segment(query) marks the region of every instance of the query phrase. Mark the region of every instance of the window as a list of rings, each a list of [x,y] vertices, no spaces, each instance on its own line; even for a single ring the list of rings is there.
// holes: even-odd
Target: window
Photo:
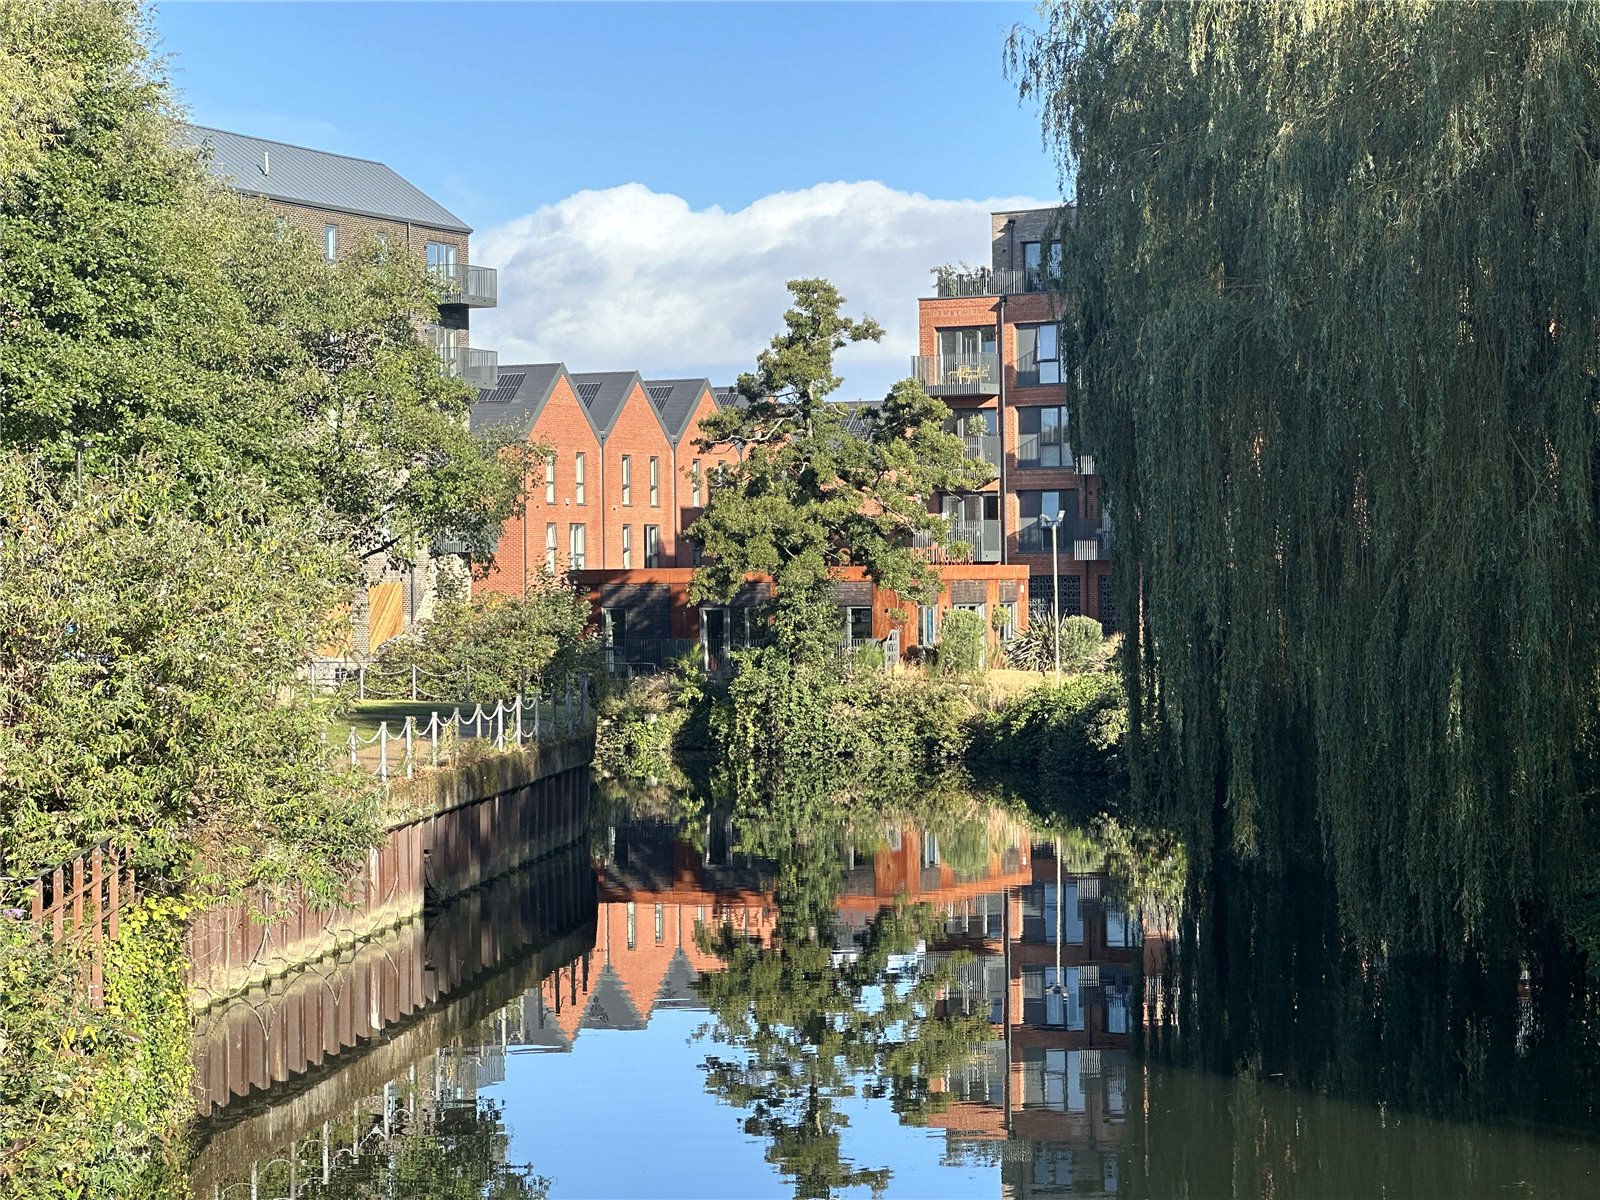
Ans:
[[[654,907],[654,930],[655,944],[663,945],[665,932],[664,925],[664,905],[658,902]]]
[[[603,644],[609,649],[625,643],[627,634],[626,609],[613,607],[601,609]]]
[[[659,525],[645,525],[644,530],[644,544],[645,566],[649,568],[660,567],[660,536]]]
[[[1000,625],[998,631],[1001,638],[1009,638],[1015,635],[1017,618],[1017,601],[1002,601],[998,606]]]
[[[1064,406],[1017,408],[1019,437],[1017,455],[1018,468],[1073,468],[1074,462],[1068,436],[1068,413]]]
[[[626,929],[627,949],[636,949],[637,942],[636,919],[636,903],[629,900],[626,907]]]
[[[1023,242],[1024,291],[1035,292],[1045,290],[1061,279],[1062,247],[1060,243]]]
[[[1025,553],[1050,553],[1052,548],[1051,531],[1042,523],[1042,519],[1053,520],[1058,512],[1065,512],[1067,524],[1057,535],[1060,549],[1071,558],[1072,523],[1078,514],[1078,496],[1075,490],[1018,491],[1020,521],[1018,543],[1019,551]]]
[[[1067,882],[1063,888],[1064,903],[1058,910],[1056,886],[1052,883],[1022,888],[1022,941],[1033,944],[1055,944],[1058,930],[1064,945],[1083,945],[1084,932],[1076,882]]]
[[[1020,386],[1059,384],[1061,380],[1059,345],[1059,327],[1055,324],[1017,326],[1018,354],[1016,383]]]
[[[556,500],[556,455],[552,453],[546,456],[545,463],[545,503],[553,504]]]
[[[338,227],[332,223],[324,225],[324,252],[325,260],[329,262],[335,261],[338,253]]]
[[[553,575],[557,568],[556,560],[558,544],[558,529],[557,524],[552,522],[546,524],[545,539],[545,570]]]
[[[845,610],[847,644],[851,645],[872,640],[872,612],[870,607],[850,607]]]
[[[659,487],[660,483],[659,458],[651,455],[648,466],[649,502],[652,507],[659,507],[660,501]]]
[[[574,478],[575,500],[576,504],[581,505],[586,504],[586,493],[585,489],[586,475],[586,456],[584,452],[576,452],[574,456]]]
[[[452,290],[457,280],[457,247],[453,244],[429,241],[426,245],[426,259],[428,272],[438,284],[447,286],[447,290]]]
[[[702,477],[701,460],[693,459],[691,466],[692,492],[692,505],[698,507],[703,505]]]
[[[626,505],[631,505],[631,455],[622,455],[621,460],[621,504]]]
[[[918,609],[918,644],[922,647],[929,649],[936,645],[938,628],[938,607],[930,605],[920,605]]]
[[[1022,971],[1023,995],[1023,1023],[1029,1026],[1057,1027],[1080,1031],[1084,1029],[1084,1017],[1078,967],[1067,967],[1058,974],[1055,967],[1024,967]]]
[[[980,326],[937,330],[938,352],[940,358],[972,361],[982,354],[992,354],[996,350],[994,326]]]
[[[569,568],[573,570],[581,570],[585,568],[586,527],[582,524],[571,524],[569,528]]]
[[[624,569],[631,569],[633,565],[632,557],[633,541],[631,525],[623,524],[622,529],[621,552],[621,564]]]

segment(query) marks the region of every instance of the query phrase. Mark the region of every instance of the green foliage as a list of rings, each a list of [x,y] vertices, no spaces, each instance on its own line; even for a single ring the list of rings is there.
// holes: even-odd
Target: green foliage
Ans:
[[[1047,779],[1065,774],[1120,774],[1123,770],[1122,753],[1127,724],[1124,693],[1118,679],[1111,674],[1067,676],[1059,686],[1041,685],[1006,701],[998,710],[988,715],[973,740],[972,755],[976,761],[1026,768]]]
[[[333,770],[325,742],[326,716],[295,687],[295,676],[342,589],[340,556],[302,537],[291,523],[267,517],[201,522],[179,510],[184,483],[167,473],[140,473],[124,483],[63,484],[13,456],[0,456],[0,755],[7,779],[0,793],[0,849],[5,873],[31,877],[108,838],[131,851],[152,880],[165,872],[222,886],[295,881],[322,895],[338,890],[343,869],[360,861],[376,836],[376,786],[365,776]]]
[[[189,1019],[182,940],[186,909],[170,900],[145,899],[125,916],[117,939],[107,947],[105,1008],[92,1010],[87,1003],[88,966],[82,948],[53,946],[35,928],[0,917],[0,1191],[19,1200],[88,1200],[93,1197],[162,1197],[180,1185],[176,1171],[177,1147],[168,1141],[190,1116]]]
[[[1578,751],[1595,720],[1600,662],[1600,489],[1595,486],[1600,263],[1592,226],[1600,198],[1600,76],[1593,70],[1600,8],[1583,4],[1085,4],[1051,8],[1043,32],[1014,34],[1010,60],[1076,188],[1076,221],[1064,246],[1066,354],[1080,365],[1086,422],[1118,521],[1116,610],[1133,615],[1121,656],[1133,715],[1129,757],[1150,762],[1186,817],[1198,856],[1278,866],[1306,856],[1330,863],[1345,921],[1370,943],[1448,949],[1523,936],[1526,914],[1564,908],[1592,838]]]
[[[719,465],[708,504],[686,534],[702,548],[708,563],[696,573],[693,595],[699,599],[727,599],[755,572],[773,577],[780,606],[788,596],[809,596],[828,584],[830,568],[847,564],[859,565],[877,582],[906,596],[927,594],[936,580],[925,558],[911,549],[917,533],[948,540],[948,523],[927,508],[935,492],[972,490],[990,477],[990,467],[965,457],[963,439],[942,429],[950,411],[909,379],[896,384],[881,406],[858,411],[859,431],[848,430],[844,408],[824,400],[841,382],[833,373],[833,353],[849,344],[882,336],[877,322],[841,317],[842,296],[826,280],[791,280],[795,304],[785,315],[787,327],[759,357],[757,372],[739,378],[747,404],[725,408],[703,421],[699,447],[706,452],[739,448],[740,461]]]
[[[697,659],[692,659],[663,674],[641,678],[602,704],[597,721],[595,769],[602,777],[681,790],[688,788],[688,778],[680,765],[686,755],[711,749],[705,743],[691,744],[693,733],[703,732],[709,717],[710,695],[705,675]]]
[[[975,610],[953,609],[945,613],[940,625],[937,649],[937,668],[941,674],[961,678],[969,678],[981,674],[986,667],[986,626],[981,616]]]
[[[475,701],[509,700],[527,688],[562,688],[568,675],[583,677],[594,669],[595,643],[585,637],[589,608],[565,580],[541,576],[531,583],[526,597],[441,595],[432,616],[404,636],[387,641],[378,652],[375,672],[369,673],[367,691],[374,696],[409,696],[412,668],[416,667],[419,695],[438,700],[458,700],[469,695]]]
[[[1063,671],[1081,672],[1098,669],[1104,665],[1110,646],[1099,622],[1093,618],[1081,616],[1066,616],[1059,623],[1060,660]],[[1048,672],[1054,669],[1056,659],[1057,625],[1048,614],[1039,614],[1030,621],[1029,628],[1008,642],[1005,650],[1007,665],[1015,669]]]

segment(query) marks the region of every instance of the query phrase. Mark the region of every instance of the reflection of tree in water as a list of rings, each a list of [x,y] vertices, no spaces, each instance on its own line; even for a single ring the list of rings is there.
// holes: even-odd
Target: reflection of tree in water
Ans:
[[[430,1200],[544,1200],[550,1181],[534,1175],[531,1167],[507,1164],[509,1136],[502,1118],[502,1105],[486,1100],[420,1104],[414,1114],[402,1106],[393,1112],[388,1133],[381,1137],[375,1128],[359,1142],[354,1157],[345,1152],[326,1184],[316,1177],[322,1148],[314,1138],[295,1147],[306,1161],[299,1177],[313,1179],[295,1194],[308,1200],[386,1200],[415,1197]]]
[[[914,965],[897,972],[890,959],[916,950],[939,933],[940,920],[928,905],[895,905],[869,922],[857,946],[836,953],[836,900],[841,888],[840,857],[827,834],[802,833],[798,823],[766,821],[747,828],[747,844],[777,864],[775,936],[769,946],[738,936],[730,926],[696,931],[703,950],[714,953],[726,969],[706,974],[697,985],[715,1021],[710,1036],[739,1054],[706,1058],[707,1090],[749,1113],[744,1129],[771,1142],[766,1159],[793,1181],[797,1198],[825,1198],[841,1190],[865,1186],[881,1193],[890,1179],[889,1169],[856,1167],[842,1153],[841,1132],[849,1123],[837,1103],[851,1097],[886,1098],[904,1123],[921,1124],[946,1101],[930,1084],[969,1059],[990,1031],[982,1017],[937,1014],[936,1000],[954,981],[955,959],[946,959],[924,972]]]

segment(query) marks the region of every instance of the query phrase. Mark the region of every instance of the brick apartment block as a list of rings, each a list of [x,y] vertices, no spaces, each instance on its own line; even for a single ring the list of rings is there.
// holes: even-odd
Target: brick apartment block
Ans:
[[[478,387],[494,385],[497,365],[495,352],[470,346],[470,311],[497,304],[497,272],[470,263],[470,226],[390,168],[381,163],[200,126],[186,126],[182,137],[200,152],[213,176],[238,193],[261,198],[286,225],[305,231],[332,261],[338,261],[370,238],[418,257],[444,292],[436,317],[423,323],[422,333],[440,355],[440,370]],[[334,656],[367,654],[429,612],[435,592],[437,566],[424,555],[415,566],[401,570],[377,564],[369,570],[366,590],[356,606],[348,645],[326,648]]]
[[[956,521],[961,539],[974,545],[973,560],[1026,565],[1031,575],[1029,593],[1035,610],[1050,608],[1055,591],[1049,533],[1039,518],[1067,514],[1057,533],[1061,613],[1095,616],[1110,628],[1116,624],[1109,585],[1110,522],[1101,502],[1097,464],[1073,442],[1079,405],[1060,356],[1057,301],[1050,287],[1059,255],[1051,248],[1070,232],[1070,208],[993,213],[991,217],[991,266],[974,271],[941,273],[934,297],[919,300],[919,352],[911,364],[914,377],[955,411],[949,428],[966,436],[969,452],[995,466],[997,477],[978,493],[940,497],[940,509]]]

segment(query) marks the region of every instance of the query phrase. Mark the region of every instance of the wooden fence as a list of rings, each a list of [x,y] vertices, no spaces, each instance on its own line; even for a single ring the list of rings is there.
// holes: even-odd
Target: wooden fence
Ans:
[[[89,1000],[97,1008],[104,1002],[104,945],[118,936],[122,910],[133,902],[137,893],[135,872],[126,855],[111,845],[101,845],[85,856],[80,856],[33,881],[28,913],[35,924],[49,929],[56,942],[70,944],[93,943],[89,957]]]

